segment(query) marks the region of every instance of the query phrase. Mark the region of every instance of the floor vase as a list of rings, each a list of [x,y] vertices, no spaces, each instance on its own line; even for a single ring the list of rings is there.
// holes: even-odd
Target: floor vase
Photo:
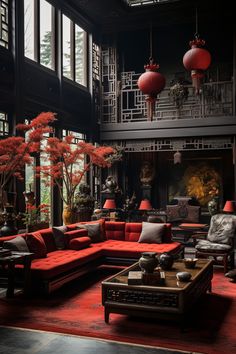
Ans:
[[[68,225],[73,223],[76,222],[77,218],[77,215],[75,210],[67,206],[63,209],[62,217],[64,225]]]

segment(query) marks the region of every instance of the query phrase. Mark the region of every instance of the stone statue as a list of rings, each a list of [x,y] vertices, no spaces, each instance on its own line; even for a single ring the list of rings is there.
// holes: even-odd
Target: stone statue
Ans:
[[[155,173],[152,165],[149,161],[145,161],[142,166],[141,168],[140,177],[140,181],[143,186],[151,186],[152,183],[154,179],[155,175]]]
[[[91,191],[89,186],[85,183],[81,183],[79,186],[79,193],[76,194],[75,198],[75,202],[77,206],[78,209],[92,209],[93,211],[94,203],[94,198],[90,195]]]
[[[102,191],[100,192],[105,193],[109,193],[113,194],[114,193],[121,193],[121,192],[113,176],[108,176],[106,180],[105,179],[105,183],[102,187]]]

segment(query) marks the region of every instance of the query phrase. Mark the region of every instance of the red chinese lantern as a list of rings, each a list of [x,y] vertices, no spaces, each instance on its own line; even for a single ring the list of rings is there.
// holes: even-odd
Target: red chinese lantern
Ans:
[[[201,39],[196,36],[194,40],[190,41],[190,45],[191,49],[185,53],[184,57],[183,58],[183,64],[186,69],[190,71],[191,71],[192,83],[195,88],[195,93],[199,95],[200,89],[200,84],[201,80],[204,76],[204,71],[207,70],[211,62],[211,55],[206,49],[200,48],[205,45],[205,41]]]
[[[165,85],[165,77],[161,74],[156,71],[159,69],[159,65],[154,63],[154,62],[153,58],[150,58],[150,60],[149,64],[145,65],[144,68],[147,71],[141,75],[138,80],[137,84],[140,90],[146,95],[147,109],[147,115],[150,120],[152,120],[155,107],[155,103],[157,99],[157,95],[164,89]]]

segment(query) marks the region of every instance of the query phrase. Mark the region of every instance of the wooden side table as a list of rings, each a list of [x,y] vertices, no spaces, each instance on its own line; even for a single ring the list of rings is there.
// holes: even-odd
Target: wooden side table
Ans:
[[[16,272],[15,265],[18,264],[23,264],[24,279],[23,282],[23,291],[25,295],[29,295],[30,291],[30,278],[31,262],[33,253],[25,252],[23,252],[11,251],[11,254],[7,256],[0,256],[0,265],[3,269],[4,277],[6,273],[7,283],[7,289],[6,296],[8,297],[12,297],[14,296],[15,284],[15,278]]]
[[[206,224],[198,224],[194,223],[194,224],[187,223],[183,223],[178,226],[173,226],[172,228],[173,238],[185,244],[187,244],[190,238],[196,235],[208,234],[207,233],[208,225]],[[195,241],[193,237],[193,239],[193,244]]]

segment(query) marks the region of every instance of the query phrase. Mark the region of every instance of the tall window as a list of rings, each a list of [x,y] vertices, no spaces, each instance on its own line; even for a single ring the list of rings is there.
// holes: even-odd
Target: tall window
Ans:
[[[55,68],[54,61],[55,63],[55,44],[54,46],[55,38],[54,13],[55,9],[45,0],[24,0],[24,30],[25,52],[25,56],[51,69]]]
[[[85,72],[86,64],[86,57],[85,59],[86,51],[86,32],[81,28],[77,25],[75,25],[75,81],[83,85],[86,85],[86,70]]]
[[[59,29],[62,33],[62,53],[56,52],[56,36],[55,17],[56,11],[49,1],[43,0],[24,0],[24,53],[26,57],[37,62],[50,69],[55,70],[55,59],[56,55],[62,55],[62,68],[63,76],[78,83],[83,86],[87,86],[87,72],[86,68],[87,64],[87,34],[81,27],[76,24],[66,16],[62,14],[62,23]]]
[[[9,26],[8,22],[9,18],[8,9],[8,0],[0,0],[0,45],[6,48],[8,48],[9,44]]]
[[[53,53],[54,43],[52,35],[53,35],[52,27],[53,25],[53,14],[52,7],[47,1],[43,0],[41,0],[40,3],[40,63],[43,65],[52,69],[54,69],[53,57]]]
[[[25,56],[33,60],[35,59],[34,50],[35,35],[34,20],[35,6],[35,2],[31,0],[24,0],[24,34],[25,52]]]
[[[40,178],[40,204],[44,204],[51,205],[51,189],[50,178],[43,177],[41,173]],[[44,151],[44,147],[47,143],[46,138],[43,142],[42,140],[42,145],[41,147],[42,151],[40,155],[40,166],[45,166],[49,164],[50,162],[47,158],[47,153],[46,155]],[[49,136],[48,133],[47,136]]]
[[[69,18],[64,15],[63,16],[63,36],[62,34],[63,42],[63,75],[71,80],[73,76],[72,60],[71,56],[72,46],[73,42],[71,36],[71,30],[72,22]]]
[[[35,197],[36,195],[36,176],[35,172],[36,160],[35,156],[33,157],[32,155],[33,162],[32,160],[32,164],[26,164],[25,167],[25,189],[26,193],[33,192]],[[25,138],[27,142],[28,138],[30,131],[27,131],[25,134]],[[27,119],[25,122],[26,124],[30,122]]]
[[[67,16],[63,15],[62,18],[62,28],[63,50],[63,75],[69,79],[73,80],[77,82],[82,85],[86,85],[86,32],[80,27],[70,20]]]
[[[27,192],[31,191],[34,192],[36,199],[36,205],[45,204],[49,205],[49,212],[47,216],[50,221],[52,211],[51,194],[51,187],[49,178],[47,179],[40,174],[39,179],[36,180],[36,175],[35,166],[43,166],[48,164],[49,162],[45,153],[44,152],[44,147],[46,144],[47,140],[46,140],[49,134],[45,134],[45,138],[42,142],[40,156],[33,156],[33,164],[25,166],[25,191]],[[28,132],[26,134],[26,141],[27,137]]]
[[[0,112],[0,136],[4,136],[9,135],[9,126],[8,117],[6,113],[2,112]]]
[[[74,139],[72,143],[72,150],[74,145],[81,141],[85,141],[85,135],[80,133],[66,130],[63,130],[63,138],[69,135],[73,135],[74,137]],[[79,160],[78,163],[73,165],[73,170],[72,172],[76,170],[83,170],[85,161],[83,160]],[[66,186],[63,186],[63,194],[64,196],[66,192],[65,187]],[[78,187],[80,186],[77,186],[77,193],[78,191]]]

